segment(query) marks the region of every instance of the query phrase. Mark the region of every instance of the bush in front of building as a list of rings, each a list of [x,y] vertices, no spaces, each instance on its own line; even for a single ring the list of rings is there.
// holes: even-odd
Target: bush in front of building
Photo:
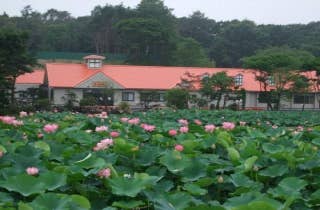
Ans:
[[[80,100],[79,105],[82,106],[93,106],[97,104],[97,102],[95,98],[96,97],[90,96],[88,96]]]
[[[129,104],[126,102],[121,102],[118,106],[118,111],[121,113],[131,113],[131,109]]]
[[[173,107],[179,109],[184,109],[188,108],[189,93],[188,91],[184,89],[174,88],[175,89],[168,90],[166,93],[166,94],[165,98],[169,107]]]

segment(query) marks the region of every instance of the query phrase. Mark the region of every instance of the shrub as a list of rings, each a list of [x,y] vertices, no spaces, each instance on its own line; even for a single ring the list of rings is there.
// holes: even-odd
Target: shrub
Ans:
[[[80,106],[93,106],[97,104],[96,100],[93,96],[89,96],[80,100]]]
[[[187,90],[183,89],[180,89],[176,88],[174,89],[168,90],[166,93],[166,97],[167,105],[173,107],[177,108],[178,109],[184,109],[188,108],[188,104],[189,94]]]
[[[131,113],[131,109],[129,104],[125,102],[121,102],[118,106],[118,109],[120,113]]]

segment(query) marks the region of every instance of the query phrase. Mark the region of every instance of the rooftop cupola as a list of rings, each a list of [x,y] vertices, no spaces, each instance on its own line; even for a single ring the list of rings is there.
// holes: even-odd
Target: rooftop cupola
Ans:
[[[94,55],[89,55],[82,58],[84,59],[86,64],[87,64],[87,67],[91,69],[100,69],[102,67],[103,63],[103,61],[105,58],[104,56]]]

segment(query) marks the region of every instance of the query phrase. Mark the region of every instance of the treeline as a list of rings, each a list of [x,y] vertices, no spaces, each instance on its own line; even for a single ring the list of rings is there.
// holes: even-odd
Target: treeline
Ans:
[[[236,20],[218,22],[208,18],[200,12],[195,12],[188,17],[178,18],[172,14],[172,10],[165,6],[162,0],[143,0],[134,8],[130,8],[123,5],[107,5],[103,7],[98,6],[93,9],[90,16],[74,18],[66,11],[59,11],[51,9],[44,13],[40,13],[27,6],[21,11],[21,17],[10,17],[6,14],[0,15],[0,28],[16,29],[26,31],[29,35],[28,49],[32,51],[90,52],[100,54],[111,53],[127,55],[127,62],[133,64],[163,65],[198,66],[238,67],[242,65],[241,58],[253,55],[256,51],[273,47],[288,47],[307,51],[318,57],[320,53],[320,22],[314,22],[307,24],[281,25],[258,25],[249,20],[241,21]]]

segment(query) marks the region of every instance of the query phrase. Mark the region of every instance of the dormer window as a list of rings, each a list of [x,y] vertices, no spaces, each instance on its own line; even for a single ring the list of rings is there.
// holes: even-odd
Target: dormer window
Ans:
[[[86,62],[88,68],[93,69],[98,69],[102,67],[103,63],[103,61],[105,58],[104,56],[94,55],[90,55],[85,57],[84,56],[85,64]]]
[[[241,74],[239,74],[234,77],[234,82],[235,86],[242,86],[243,84],[243,75]]]
[[[89,59],[88,62],[88,67],[91,68],[101,68],[102,64],[102,61],[97,59]]]

